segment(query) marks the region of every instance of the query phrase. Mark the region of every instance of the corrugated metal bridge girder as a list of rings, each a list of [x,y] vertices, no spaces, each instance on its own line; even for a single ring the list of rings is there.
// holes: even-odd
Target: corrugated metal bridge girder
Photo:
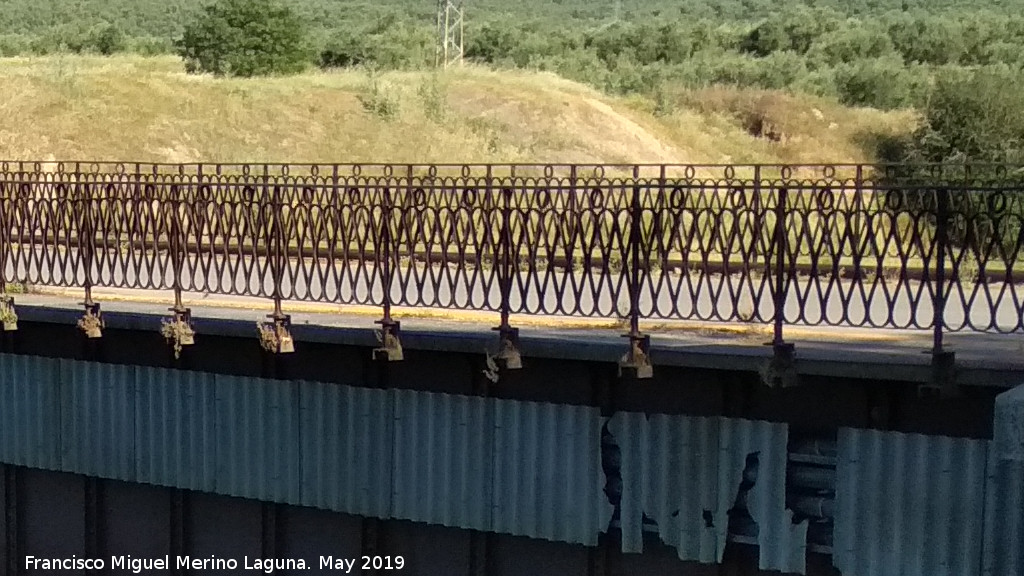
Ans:
[[[133,482],[137,481],[136,462],[136,395],[137,369],[132,366],[79,362],[71,360],[60,360],[62,471]]]
[[[385,519],[391,515],[391,484],[393,461],[393,396],[390,391],[310,382],[304,382],[300,385],[302,496],[302,505]]]
[[[48,470],[61,470],[60,434],[61,426],[60,360],[4,354],[0,356],[0,461],[11,464]]]
[[[494,478],[493,531],[593,546],[597,544],[598,534],[605,529],[612,515],[612,508],[603,492],[605,480],[601,464],[601,421],[599,408],[528,402],[490,400],[495,406],[494,429]]]
[[[493,456],[493,432],[489,423],[493,420],[494,403],[483,398],[394,390],[394,424],[392,517],[484,531],[491,530],[491,463]]]
[[[137,478],[139,482],[213,493],[216,489],[216,452],[205,448],[215,445],[216,429],[216,387],[214,375],[199,372],[140,367],[137,372],[135,445],[136,453]]]
[[[219,493],[265,501],[297,504],[301,503],[300,428],[298,383],[216,375],[216,459],[217,465],[216,488]]]
[[[985,522],[985,545],[982,572],[984,576],[1000,576],[1004,574],[1024,574],[1024,385],[999,396],[996,400],[994,420],[994,437],[989,457]]]
[[[841,429],[839,433],[834,548],[834,563],[844,574],[878,576],[978,576],[981,564],[988,441],[905,434],[870,430]]]
[[[785,509],[787,445],[788,434],[786,425],[722,418],[703,418],[618,412],[611,420],[609,427],[621,451],[622,494],[620,520],[623,536],[623,553],[642,553],[642,525],[645,515],[654,521],[663,541],[676,548],[680,559],[710,564],[721,563],[730,531],[730,513],[734,508],[746,510],[757,524],[757,534],[750,535],[760,547],[759,565],[763,569],[802,573],[805,569],[806,523],[793,525],[791,512]]]

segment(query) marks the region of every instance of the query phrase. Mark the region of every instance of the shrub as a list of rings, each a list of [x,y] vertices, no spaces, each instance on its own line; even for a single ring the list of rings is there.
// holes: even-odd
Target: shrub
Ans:
[[[204,72],[219,75],[247,77],[255,76],[293,74],[304,70],[309,55],[304,40],[305,32],[303,24],[291,9],[272,0],[219,0],[217,3],[207,6],[199,17],[186,25],[183,37],[176,42],[177,53],[185,60],[186,70],[190,73]]]
[[[388,84],[381,82],[378,72],[372,68],[368,68],[368,81],[362,92],[357,97],[365,110],[383,120],[391,120],[398,116],[400,110],[399,99],[393,92],[393,88]]]
[[[103,55],[111,55],[117,53],[126,51],[128,47],[128,42],[123,32],[116,26],[112,24],[108,24],[94,31],[90,39],[91,48]]]
[[[879,59],[861,60],[851,64],[839,65],[834,72],[834,81],[837,93],[841,102],[853,106],[864,106],[882,109],[893,109],[906,107],[923,102],[927,86],[925,77],[918,73],[916,68],[907,67],[897,58],[883,58]]]

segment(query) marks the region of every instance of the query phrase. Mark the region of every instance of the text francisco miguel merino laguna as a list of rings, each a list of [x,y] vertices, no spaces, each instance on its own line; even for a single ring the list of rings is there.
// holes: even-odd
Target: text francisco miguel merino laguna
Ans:
[[[81,558],[75,557],[60,559],[51,559],[25,556],[25,570],[46,570],[50,571],[71,570],[103,570],[108,569],[129,571],[136,574],[146,572],[176,569],[207,570],[230,570],[257,571],[269,574],[277,570],[304,570],[309,568],[305,559],[256,558],[244,557],[241,561],[231,558],[180,556],[172,557],[168,555],[160,558],[137,558],[129,556],[111,556],[109,564],[103,559]],[[329,569],[348,574],[356,568],[371,569],[403,570],[404,566],[404,558],[400,556],[369,557],[365,556],[360,559],[329,556],[319,556],[319,569]]]

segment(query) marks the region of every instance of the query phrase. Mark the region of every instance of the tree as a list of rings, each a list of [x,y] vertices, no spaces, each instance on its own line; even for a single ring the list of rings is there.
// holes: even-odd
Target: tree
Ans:
[[[99,53],[103,55],[111,55],[116,53],[125,51],[127,48],[127,40],[120,28],[112,24],[107,24],[95,32],[92,40],[92,44]]]
[[[915,135],[914,151],[920,159],[933,162],[960,160],[976,162],[1024,162],[1024,117],[1019,113],[1024,107],[1024,95],[1019,88],[1022,78],[1021,73],[1004,67],[985,67],[973,72],[953,71],[938,76],[932,96],[924,112],[924,123]]]
[[[186,26],[182,38],[176,42],[177,53],[184,59],[188,73],[205,72],[220,76],[237,76],[244,77],[301,73],[311,56],[305,42],[305,26],[292,10],[271,0],[219,0],[214,4],[206,6],[200,16]]]

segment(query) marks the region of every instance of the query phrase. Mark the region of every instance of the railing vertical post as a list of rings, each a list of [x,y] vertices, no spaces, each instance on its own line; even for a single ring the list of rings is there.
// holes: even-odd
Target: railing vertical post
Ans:
[[[400,341],[400,323],[393,320],[391,313],[391,298],[393,253],[391,227],[394,206],[389,182],[383,189],[380,231],[378,236],[379,240],[376,252],[378,260],[377,264],[381,271],[381,275],[383,294],[383,316],[381,320],[374,322],[381,325],[381,329],[378,335],[378,340],[382,346],[374,350],[374,359],[388,361],[399,361],[403,359],[403,353]]]
[[[495,266],[498,272],[498,281],[500,293],[500,325],[493,329],[499,332],[499,350],[495,358],[500,369],[509,370],[522,368],[521,355],[519,347],[519,330],[510,325],[510,313],[511,309],[510,298],[512,284],[513,254],[512,231],[513,191],[512,187],[503,187],[501,191],[501,214],[500,236],[496,248]],[[490,188],[492,169],[489,165],[487,171],[488,188]],[[486,220],[491,221],[489,216]]]
[[[17,331],[16,312],[14,298],[6,293],[6,280],[8,253],[13,247],[11,236],[14,225],[14,200],[11,194],[11,188],[7,182],[0,181],[0,310],[3,314],[3,321],[0,325],[0,333]],[[2,345],[7,346],[7,337]],[[29,232],[34,235],[34,230]]]
[[[638,379],[653,378],[653,368],[649,358],[650,337],[641,333],[639,327],[640,267],[640,247],[642,238],[641,233],[643,212],[642,207],[641,189],[637,180],[638,168],[635,167],[632,194],[629,211],[630,231],[628,243],[628,257],[630,261],[627,282],[629,297],[629,312],[630,332],[625,335],[630,341],[629,349],[619,364],[619,374],[623,377]]]
[[[850,241],[851,253],[854,267],[853,274],[853,282],[860,283],[862,274],[862,262],[864,255],[861,251],[866,235],[866,225],[864,199],[863,166],[858,164],[856,168],[854,202],[852,222],[853,223]]]
[[[79,232],[79,246],[81,257],[84,267],[84,287],[85,293],[84,306],[90,307],[94,304],[92,296],[92,268],[95,239],[95,235],[92,224],[92,213],[93,203],[91,186],[88,182],[82,185],[82,211],[81,228]]]
[[[762,215],[761,181],[762,177],[760,165],[754,165],[752,207],[753,217],[751,236],[752,234],[750,253],[750,264],[757,264],[759,256],[759,243],[761,239],[763,213]]]
[[[170,233],[169,244],[172,267],[172,285],[174,293],[174,304],[171,311],[178,313],[184,312],[185,308],[182,299],[182,283],[183,261],[187,241],[183,236],[183,228],[181,223],[180,214],[182,204],[177,187],[172,187],[172,197],[170,208]]]
[[[80,185],[82,193],[82,208],[79,235],[79,251],[84,267],[84,285],[85,295],[84,300],[81,304],[84,310],[83,315],[78,324],[86,337],[84,345],[85,357],[90,360],[97,360],[98,350],[94,340],[102,337],[103,322],[100,304],[94,301],[92,291],[93,284],[92,269],[95,251],[96,235],[93,222],[94,199],[92,187],[88,181]],[[82,177],[76,168],[77,180],[81,182]]]
[[[774,282],[772,286],[773,306],[773,340],[767,344],[773,347],[773,354],[767,369],[762,371],[762,377],[766,385],[773,386],[780,383],[782,387],[796,386],[797,376],[795,368],[795,345],[785,342],[783,332],[785,321],[785,307],[788,294],[787,263],[789,256],[789,250],[786,226],[788,203],[788,190],[784,184],[778,191],[775,213],[775,223],[771,254],[775,259]]]
[[[273,348],[266,351],[276,354],[271,360],[272,366],[267,375],[279,378],[284,377],[284,369],[276,355],[294,353],[294,340],[290,332],[290,315],[284,313],[282,308],[283,292],[283,277],[287,262],[287,245],[283,219],[285,203],[282,197],[282,185],[275,185],[272,189],[270,204],[270,229],[267,238],[267,256],[271,271],[273,286],[272,296],[274,303],[273,312],[266,317],[272,322],[263,331],[272,330]],[[299,247],[301,257],[301,247]]]
[[[944,312],[946,300],[945,287],[945,272],[944,267],[946,256],[948,237],[948,191],[944,189],[936,190],[936,229],[935,233],[936,239],[936,264],[935,285],[933,291],[933,354],[943,354],[943,342]]]
[[[935,284],[933,288],[933,344],[931,352],[932,358],[932,381],[929,387],[938,391],[941,396],[954,396],[955,380],[955,356],[953,351],[945,349],[943,339],[945,324],[944,312],[947,298],[945,268],[949,243],[950,197],[948,186],[944,186],[936,190],[936,224],[935,237],[936,265]],[[968,193],[966,189],[962,193]]]
[[[785,344],[783,336],[785,303],[788,291],[788,283],[785,276],[785,271],[788,248],[786,228],[786,211],[788,190],[784,187],[779,189],[775,215],[776,219],[775,223],[773,241],[774,247],[772,251],[775,258],[775,280],[773,293],[774,321],[772,345],[777,347]]]

